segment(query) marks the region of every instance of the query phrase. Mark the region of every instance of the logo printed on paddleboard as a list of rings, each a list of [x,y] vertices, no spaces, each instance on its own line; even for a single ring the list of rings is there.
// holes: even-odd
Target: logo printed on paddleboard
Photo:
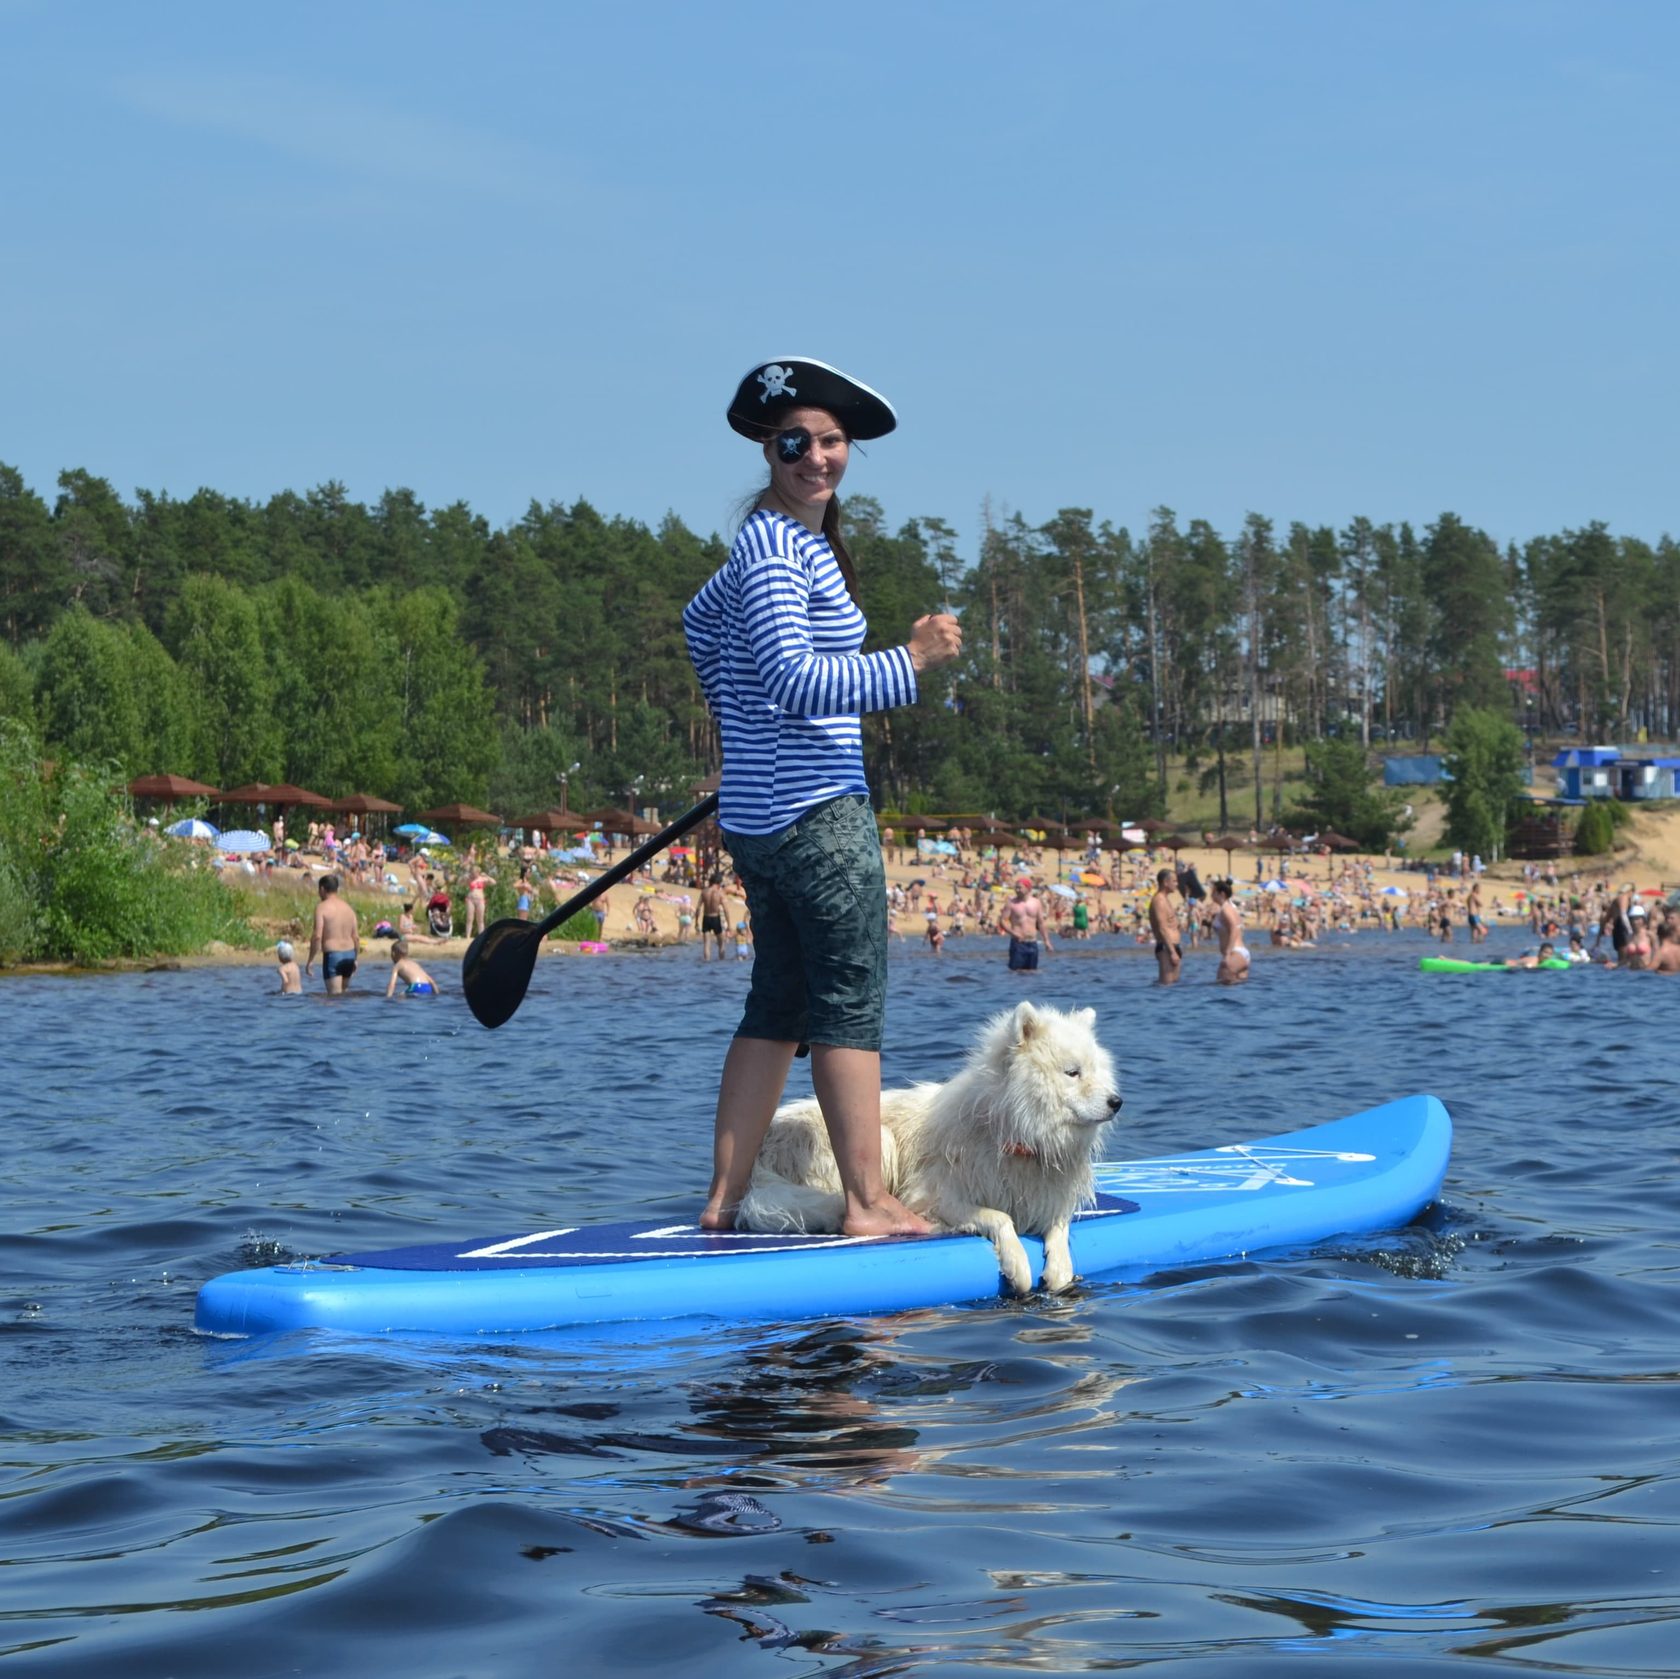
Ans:
[[[1124,1163],[1097,1167],[1098,1182],[1106,1192],[1161,1193],[1200,1191],[1255,1191],[1271,1187],[1311,1187],[1316,1180],[1295,1174],[1315,1161],[1357,1164],[1373,1162],[1375,1155],[1357,1152],[1316,1150],[1274,1146],[1227,1145],[1204,1155]]]

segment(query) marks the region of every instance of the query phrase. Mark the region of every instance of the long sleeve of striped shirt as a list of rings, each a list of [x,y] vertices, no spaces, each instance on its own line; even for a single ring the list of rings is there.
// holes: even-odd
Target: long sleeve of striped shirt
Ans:
[[[725,570],[719,570],[684,609],[682,620],[689,656],[709,708],[718,716],[722,710],[722,690],[720,679],[722,657],[723,603]]]
[[[779,831],[808,809],[842,793],[865,793],[859,718],[863,713],[913,702],[919,690],[907,646],[866,654],[859,651],[867,629],[825,538],[781,516],[760,509],[745,522],[727,562],[684,610],[684,627],[693,666],[723,734],[724,764],[719,813],[726,830],[759,834]]]
[[[828,542],[807,532],[802,540],[789,520],[765,516],[749,520],[741,533],[748,551],[737,569],[742,626],[766,696],[786,713],[808,718],[858,715],[914,701],[918,690],[907,646],[864,655],[858,651],[867,629],[862,613],[851,600]]]

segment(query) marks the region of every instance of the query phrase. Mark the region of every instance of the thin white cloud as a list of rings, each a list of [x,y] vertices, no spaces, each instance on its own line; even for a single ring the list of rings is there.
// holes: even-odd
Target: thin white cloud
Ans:
[[[215,78],[152,76],[120,83],[118,94],[140,112],[185,127],[224,135],[314,164],[344,180],[402,183],[529,203],[573,198],[576,183],[567,164],[520,140],[484,133],[435,115],[417,115],[376,104],[343,88],[272,77],[238,75]]]

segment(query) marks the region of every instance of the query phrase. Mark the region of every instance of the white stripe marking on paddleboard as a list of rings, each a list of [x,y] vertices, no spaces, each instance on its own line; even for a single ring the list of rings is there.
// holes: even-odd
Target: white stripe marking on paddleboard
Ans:
[[[514,1253],[526,1254],[529,1244],[540,1242],[575,1233],[580,1227],[564,1227],[513,1238],[459,1254],[458,1258],[474,1259],[506,1257]]]

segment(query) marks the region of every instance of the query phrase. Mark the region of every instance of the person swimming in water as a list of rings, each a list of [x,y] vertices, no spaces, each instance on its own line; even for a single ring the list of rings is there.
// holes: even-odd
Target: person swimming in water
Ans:
[[[437,987],[429,973],[410,955],[407,941],[399,937],[391,946],[393,964],[386,992],[387,1000],[395,994],[400,983],[403,987],[403,995],[413,997],[433,997],[437,995]]]

